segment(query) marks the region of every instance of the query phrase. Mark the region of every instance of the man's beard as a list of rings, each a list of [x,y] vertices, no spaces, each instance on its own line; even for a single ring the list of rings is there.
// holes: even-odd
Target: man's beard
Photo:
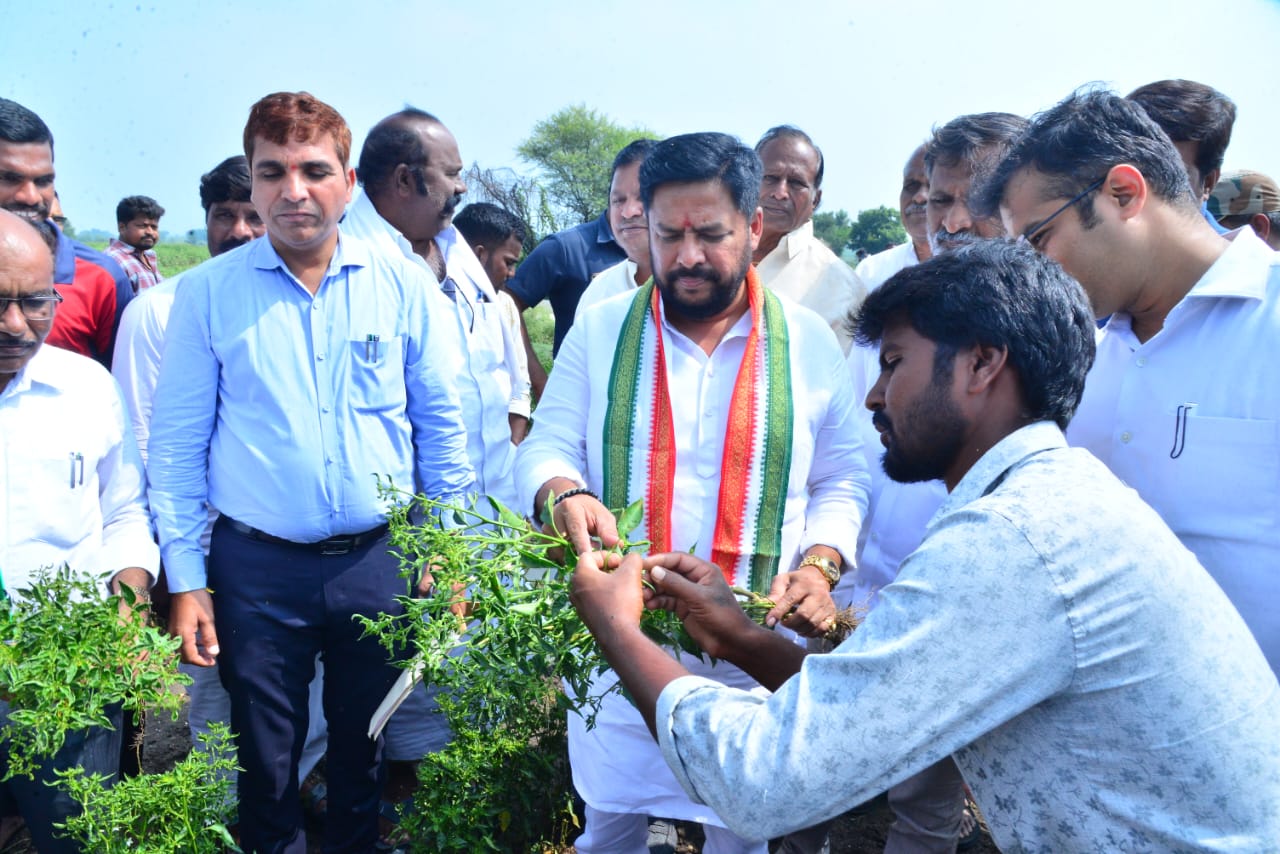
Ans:
[[[730,276],[722,278],[711,265],[701,264],[691,268],[676,267],[666,271],[653,270],[653,277],[662,297],[665,310],[685,319],[699,321],[711,319],[725,311],[737,297],[751,262],[749,244],[740,265]],[[682,276],[701,278],[711,285],[707,298],[698,302],[691,302],[681,297],[678,287],[673,284],[675,279]]]
[[[239,247],[251,241],[252,238],[231,237],[223,241],[215,247],[214,256],[219,255]]]
[[[945,227],[940,227],[937,231],[930,235],[929,241],[931,250],[934,255],[952,251],[966,245],[977,242],[983,238],[974,233],[965,231],[953,233],[947,232]]]
[[[893,480],[900,483],[912,483],[942,479],[963,448],[966,423],[954,403],[947,394],[943,383],[934,381],[927,392],[915,401],[899,416],[901,423],[915,433],[911,437],[913,448],[904,452],[893,429],[893,424],[881,409],[872,414],[873,424],[885,431],[890,440],[882,457],[882,466],[886,474]]]

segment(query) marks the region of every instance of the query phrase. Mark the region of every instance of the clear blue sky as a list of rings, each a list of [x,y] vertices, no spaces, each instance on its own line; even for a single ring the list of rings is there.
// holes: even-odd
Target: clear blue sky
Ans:
[[[67,214],[78,228],[114,228],[114,205],[125,194],[151,194],[169,210],[161,227],[176,234],[204,224],[197,193],[199,175],[237,151],[248,107],[268,91],[306,89],[340,109],[354,130],[356,150],[375,121],[409,103],[437,114],[455,132],[465,162],[528,171],[514,150],[536,121],[569,104],[585,103],[626,124],[643,124],[660,134],[712,129],[736,133],[749,142],[774,123],[793,123],[807,130],[827,153],[824,208],[850,210],[896,203],[902,161],[932,127],[962,113],[995,110],[1034,114],[1085,82],[1103,81],[1124,92],[1149,81],[1181,76],[1210,84],[1236,99],[1240,112],[1226,166],[1280,173],[1280,92],[1269,53],[1280,40],[1280,3],[1259,0],[1132,2],[1113,0],[973,3],[775,0],[576,0],[544,3],[468,0],[330,2],[54,2],[0,1],[0,94],[38,111],[56,135],[57,183]]]

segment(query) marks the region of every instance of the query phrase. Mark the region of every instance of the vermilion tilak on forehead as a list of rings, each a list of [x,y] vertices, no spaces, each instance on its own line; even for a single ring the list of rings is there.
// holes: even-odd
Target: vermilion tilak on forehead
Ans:
[[[686,215],[683,220],[681,225],[682,229],[688,230],[694,228],[692,221],[688,215]]]

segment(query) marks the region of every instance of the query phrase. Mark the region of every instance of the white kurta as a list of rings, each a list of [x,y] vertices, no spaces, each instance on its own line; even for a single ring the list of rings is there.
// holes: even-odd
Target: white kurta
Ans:
[[[856,272],[869,293],[879,287],[893,275],[920,262],[912,242],[908,241],[880,252],[866,258],[857,265]]]
[[[793,445],[782,536],[781,572],[794,568],[802,551],[817,543],[835,547],[851,561],[870,485],[855,424],[855,406],[839,346],[820,317],[782,299],[789,335],[794,406]],[[589,309],[576,322],[564,342],[536,415],[536,426],[517,454],[516,477],[522,508],[530,512],[537,489],[553,476],[570,477],[600,493],[603,486],[603,432],[614,349],[630,300],[616,298]],[[677,459],[672,506],[672,548],[710,557],[729,402],[751,324],[748,313],[727,333],[710,357],[663,320]],[[630,702],[616,694],[608,698],[593,730],[587,731],[578,715],[570,715],[570,752],[575,784],[588,805],[607,812],[638,813],[721,824],[714,812],[691,801],[674,778],[642,720]],[[743,672],[723,662],[714,666],[687,659],[690,669],[726,684],[759,689]]]
[[[580,297],[575,313],[575,322],[587,308],[623,293],[634,291],[638,286],[635,281],[637,265],[628,259],[603,271],[594,278]]]
[[[756,267],[761,283],[774,291],[815,312],[825,320],[835,334],[844,352],[848,352],[852,339],[847,328],[847,316],[865,300],[867,289],[853,269],[813,234],[813,226],[811,220],[782,237],[778,244]]]
[[[1280,257],[1246,227],[1234,232],[1231,246],[1169,314],[1161,331],[1143,344],[1135,338],[1128,314],[1115,314],[1099,335],[1097,358],[1088,376],[1081,405],[1066,434],[1072,444],[1087,448],[1149,503],[1222,587],[1254,633],[1273,670],[1280,672],[1280,461],[1280,385],[1276,367],[1280,362]]]

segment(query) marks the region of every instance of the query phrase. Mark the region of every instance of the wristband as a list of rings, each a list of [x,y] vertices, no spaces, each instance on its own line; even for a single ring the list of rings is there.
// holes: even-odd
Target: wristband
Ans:
[[[551,504],[553,508],[559,505],[565,500],[572,497],[580,495],[588,495],[599,501],[599,497],[591,490],[585,487],[579,487],[567,490],[557,495]]]
[[[577,487],[565,491],[557,495],[552,501],[551,505],[552,509],[559,505],[565,500],[572,497],[580,495],[588,495],[599,501],[599,497],[591,490],[585,487]],[[540,520],[545,523],[548,520]]]
[[[797,568],[812,566],[818,569],[826,579],[830,589],[835,589],[841,577],[840,567],[833,560],[815,554],[811,554],[804,557]]]

